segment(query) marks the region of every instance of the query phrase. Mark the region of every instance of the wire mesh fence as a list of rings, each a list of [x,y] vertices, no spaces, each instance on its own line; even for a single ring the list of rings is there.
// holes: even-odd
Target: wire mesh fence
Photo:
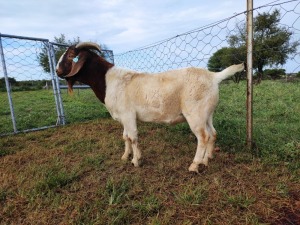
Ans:
[[[193,66],[207,68],[211,70],[220,70],[226,62],[222,62],[226,58],[227,64],[231,63],[246,62],[246,18],[247,10],[235,15],[213,23],[147,46],[123,53],[115,55],[115,61],[117,65],[128,68],[140,71],[153,72],[160,72],[181,67]],[[283,43],[286,38],[291,43],[299,43],[300,33],[299,34],[300,21],[299,17],[300,9],[300,4],[299,0],[270,3],[253,9],[255,26],[254,35],[254,69],[259,70],[262,62],[267,69],[269,65],[282,68],[291,74],[300,71],[300,59],[299,48],[295,47],[287,57],[279,53],[287,50],[286,46],[288,43]],[[270,37],[277,31],[272,27],[268,27],[265,20],[259,21],[257,15],[271,14],[277,10],[280,12],[275,23],[286,36],[279,32],[282,37],[275,36],[282,40],[276,42]],[[263,62],[265,55],[271,59],[267,62]],[[219,61],[219,63],[213,63],[211,57],[216,54],[214,61]],[[271,58],[271,56],[283,57],[284,59]],[[219,58],[217,52],[219,52]]]
[[[48,41],[44,39],[15,37],[6,35],[1,35],[2,63],[0,70],[2,76],[1,81],[1,89],[0,96],[1,106],[0,119],[1,117],[0,130],[0,134],[14,132],[22,130],[33,129],[48,126],[55,125],[57,118],[54,98],[53,93],[50,88],[52,85],[52,78],[49,73],[45,73],[37,58]],[[6,74],[8,82],[6,87],[5,76]],[[32,92],[39,89],[41,92]],[[9,89],[7,93],[5,89]]]
[[[95,118],[100,115],[106,113],[94,95],[90,90],[77,90],[72,100],[63,89],[65,84],[63,80],[59,80],[54,71],[57,59],[65,51],[67,46],[50,42],[46,39],[23,37],[10,35],[0,34],[1,53],[0,76],[0,135],[42,129],[67,123]],[[101,55],[109,61],[113,63],[113,52],[109,50],[103,50]],[[63,108],[66,108],[65,113]]]

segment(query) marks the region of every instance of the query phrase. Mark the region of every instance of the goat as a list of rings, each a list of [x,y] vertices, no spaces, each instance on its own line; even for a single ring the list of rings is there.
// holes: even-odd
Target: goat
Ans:
[[[219,98],[219,83],[226,78],[231,76],[238,72],[244,70],[244,64],[233,65],[220,72],[211,72],[207,70],[193,67],[174,70],[153,74],[142,73],[130,70],[119,68],[108,62],[90,49],[101,51],[100,47],[96,43],[84,42],[76,45],[70,46],[58,61],[56,71],[58,76],[67,80],[69,91],[72,91],[72,87],[75,81],[79,81],[90,86],[100,101],[104,104],[111,115],[114,119],[122,123],[124,129],[123,134],[123,138],[125,142],[125,151],[121,159],[128,160],[130,155],[133,155],[132,163],[138,168],[141,164],[141,152],[138,146],[138,139],[137,120],[148,122],[162,122],[170,124],[182,123],[186,121],[197,138],[197,148],[195,156],[188,170],[198,173],[199,164],[208,165],[208,159],[213,157],[214,144],[216,139],[216,131],[213,125],[213,114]]]

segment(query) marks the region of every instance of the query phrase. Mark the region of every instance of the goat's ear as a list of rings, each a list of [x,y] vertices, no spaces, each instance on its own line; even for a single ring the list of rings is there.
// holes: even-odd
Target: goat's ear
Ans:
[[[72,63],[72,67],[70,73],[64,77],[71,77],[77,74],[84,64],[87,58],[87,53],[85,52],[81,52],[73,59]]]

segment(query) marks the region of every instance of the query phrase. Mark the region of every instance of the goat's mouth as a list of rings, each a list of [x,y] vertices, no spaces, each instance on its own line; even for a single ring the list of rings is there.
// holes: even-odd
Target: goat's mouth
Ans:
[[[64,78],[65,74],[64,76],[63,73],[61,71],[57,70],[56,70],[56,73],[58,77],[63,78]]]

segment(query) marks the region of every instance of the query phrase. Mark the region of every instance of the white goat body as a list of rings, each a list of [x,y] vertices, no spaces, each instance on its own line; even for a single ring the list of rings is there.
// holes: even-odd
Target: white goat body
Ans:
[[[141,152],[138,147],[138,142],[137,119],[142,121],[151,122],[163,122],[172,124],[187,121],[192,131],[198,140],[196,153],[193,162],[188,169],[197,173],[199,164],[208,165],[208,158],[212,158],[216,136],[216,131],[213,126],[213,113],[218,102],[219,94],[218,86],[221,81],[230,76],[245,69],[243,64],[231,66],[224,70],[216,73],[198,68],[187,68],[154,74],[139,73],[135,71],[119,69],[89,49],[93,49],[101,52],[100,47],[96,43],[84,42],[69,47],[59,60],[56,70],[58,76],[65,79],[68,83],[69,91],[72,91],[73,84],[77,81],[90,85],[95,94],[101,102],[105,104],[112,117],[122,123],[124,127],[123,138],[125,141],[125,151],[122,157],[123,160],[128,160],[130,154],[133,153],[133,157],[132,161],[135,166],[139,166],[141,159]]]
[[[114,67],[110,68],[106,74],[106,89],[105,104],[112,117],[122,123],[124,127],[123,137],[125,141],[125,152],[121,159],[127,160],[133,150],[133,159],[132,161],[135,166],[140,166],[141,154],[137,144],[138,135],[136,123],[136,119],[147,122],[162,122],[172,124],[187,121],[191,129],[198,139],[197,151],[194,160],[189,169],[191,171],[198,172],[198,167],[201,163],[207,166],[208,158],[212,158],[212,154],[216,137],[216,132],[212,124],[212,118],[214,110],[218,102],[219,94],[218,87],[220,82],[224,79],[244,69],[244,65],[240,64],[231,66],[220,72],[215,73],[204,69],[196,68],[187,68],[175,70],[154,74],[139,73],[134,71],[121,69]]]

